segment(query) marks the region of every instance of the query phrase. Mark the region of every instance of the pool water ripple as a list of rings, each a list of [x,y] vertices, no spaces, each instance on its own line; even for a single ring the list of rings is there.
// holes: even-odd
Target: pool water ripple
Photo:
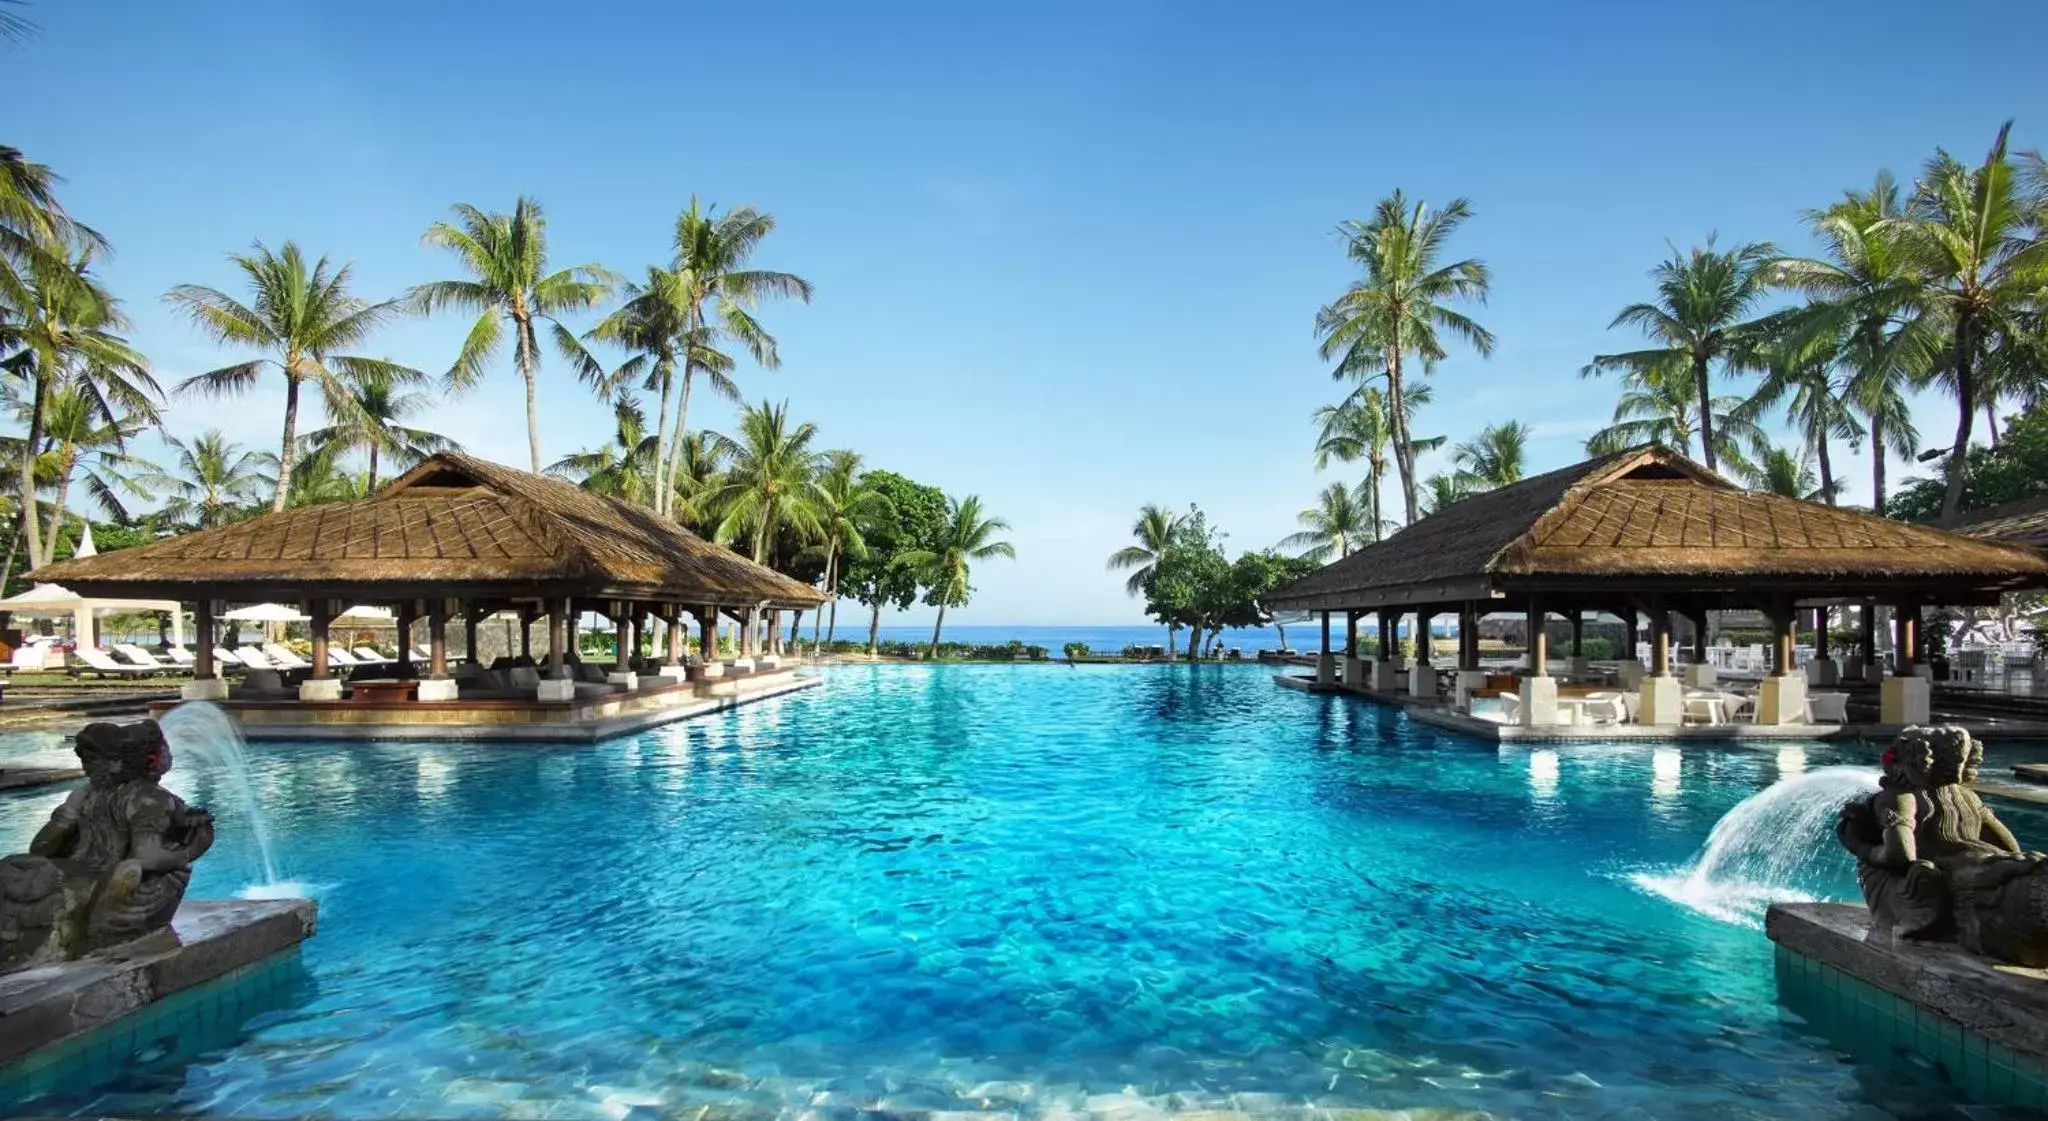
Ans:
[[[292,744],[251,749],[286,875],[323,886],[321,934],[306,946],[304,991],[197,1061],[141,1067],[106,1090],[35,1103],[41,1111],[280,1116],[693,1116],[707,1106],[729,1112],[981,1109],[1135,1117],[1140,1109],[1335,1107],[1484,1109],[1511,1116],[1960,1116],[1958,1098],[1924,1078],[1852,1064],[1779,1013],[1765,940],[1641,890],[1631,876],[1683,866],[1726,810],[1800,766],[1846,761],[1847,754],[1814,744],[1794,756],[1722,746],[1579,745],[1533,750],[1464,741],[1371,705],[1277,689],[1256,667],[837,668],[823,688],[594,747]],[[200,866],[195,895],[229,895],[246,884],[252,859],[227,807],[218,854]],[[0,843],[19,850],[52,799],[0,800]],[[1846,857],[1802,889],[1824,897],[1853,893]],[[219,777],[196,770],[173,778],[196,801],[224,802]]]

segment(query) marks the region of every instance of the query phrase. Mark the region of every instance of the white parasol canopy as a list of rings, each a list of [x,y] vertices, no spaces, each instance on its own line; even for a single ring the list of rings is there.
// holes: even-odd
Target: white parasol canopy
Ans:
[[[376,606],[359,604],[348,608],[332,620],[334,624],[345,626],[395,626],[395,615],[390,609]]]
[[[111,599],[84,597],[58,584],[39,582],[26,591],[0,601],[0,611],[28,617],[72,618],[73,622],[73,638],[80,643],[96,644],[94,620],[100,612],[168,612],[171,617],[174,643],[183,646],[183,614],[178,601]]]
[[[224,613],[221,617],[225,620],[241,622],[298,622],[305,621],[310,617],[288,605],[273,603],[262,603]]]

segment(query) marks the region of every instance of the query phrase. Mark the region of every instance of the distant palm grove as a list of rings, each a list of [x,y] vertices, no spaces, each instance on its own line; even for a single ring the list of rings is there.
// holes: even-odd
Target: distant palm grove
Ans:
[[[1908,186],[1886,172],[1799,216],[1820,252],[1803,258],[1764,241],[1725,245],[1713,237],[1654,266],[1646,299],[1621,308],[1607,327],[1641,334],[1642,348],[1590,357],[1578,376],[1611,380],[1617,391],[1611,422],[1584,442],[1588,456],[1655,442],[1683,452],[1744,485],[1802,499],[1837,504],[1847,485],[1838,468],[1839,451],[1869,449],[1872,509],[1878,514],[1946,525],[1972,510],[2048,492],[2048,169],[2039,153],[2010,150],[2008,122],[1976,162],[1937,151]],[[1453,244],[1476,210],[1462,198],[1436,208],[1396,190],[1363,219],[1341,222],[1336,235],[1359,276],[1313,318],[1321,355],[1347,391],[1312,416],[1314,468],[1354,467],[1360,477],[1327,485],[1299,515],[1300,532],[1240,561],[1279,581],[1294,567],[1326,564],[1476,493],[1522,480],[1532,431],[1519,419],[1488,425],[1461,442],[1415,432],[1433,399],[1429,376],[1456,346],[1490,357],[1497,340],[1479,319],[1494,280],[1483,259],[1456,256]],[[1178,515],[1148,504],[1133,524],[1134,543],[1109,557],[1109,568],[1131,572],[1127,587],[1172,634],[1186,626],[1214,640],[1221,628],[1266,622],[1255,577],[1228,564],[1199,510]],[[1909,392],[1936,391],[1953,402],[1954,430],[1925,452],[1908,409]],[[1933,462],[1936,474],[1892,485],[1889,468],[1898,463]],[[1421,475],[1417,457],[1448,447],[1448,469]],[[1791,433],[1790,444],[1774,444],[1767,429],[1778,424]]]
[[[21,428],[0,441],[12,533],[3,572],[9,581],[72,550],[90,509],[106,520],[102,546],[215,527],[262,512],[357,498],[435,451],[459,450],[450,438],[417,425],[430,396],[468,393],[508,363],[521,389],[529,466],[642,507],[834,594],[833,604],[810,621],[813,644],[834,641],[837,596],[868,606],[867,650],[874,652],[882,609],[922,603],[938,610],[929,653],[937,654],[946,610],[969,602],[974,565],[1013,554],[1004,523],[972,496],[956,496],[866,464],[857,452],[824,447],[815,424],[793,418],[786,403],[742,404],[732,432],[690,428],[692,396],[701,389],[740,402],[740,355],[765,372],[781,365],[775,338],[759,316],[770,303],[811,300],[813,287],[799,275],[754,264],[776,221],[750,206],[724,210],[691,199],[676,218],[666,259],[632,280],[596,263],[561,265],[551,257],[546,218],[539,202],[522,196],[502,213],[462,203],[424,229],[423,244],[444,253],[450,276],[379,300],[355,293],[350,267],[286,241],[231,255],[214,284],[181,283],[163,296],[227,361],[165,387],[126,337],[130,320],[94,271],[108,240],[61,206],[58,175],[14,148],[0,148],[0,389]],[[166,462],[149,462],[130,447],[175,396],[237,396],[269,380],[285,392],[279,434],[270,448],[248,447],[221,430],[165,436]],[[609,442],[550,460],[544,455],[539,386],[570,377],[611,406],[616,428]],[[463,340],[444,368],[425,370],[376,354],[378,333],[402,316],[464,316]],[[325,423],[307,431],[300,414],[307,391],[318,395]]]

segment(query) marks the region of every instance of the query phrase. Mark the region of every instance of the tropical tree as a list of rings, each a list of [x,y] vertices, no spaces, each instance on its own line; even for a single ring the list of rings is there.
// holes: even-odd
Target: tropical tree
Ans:
[[[929,654],[936,657],[946,611],[949,606],[964,606],[972,596],[971,571],[973,563],[999,557],[1015,559],[1013,544],[996,536],[1010,528],[1006,520],[986,515],[978,495],[959,498],[948,497],[946,514],[933,548],[905,553],[899,561],[918,574],[921,583],[928,589],[924,602],[938,609]]]
[[[676,437],[664,461],[670,480],[677,479],[693,376],[703,372],[714,389],[736,402],[739,394],[729,377],[730,359],[718,370],[712,358],[725,358],[714,346],[723,339],[737,342],[766,370],[781,365],[776,341],[754,317],[752,308],[766,298],[795,298],[807,303],[813,294],[810,283],[795,274],[747,267],[755,252],[776,226],[773,217],[746,205],[719,215],[716,207],[703,207],[694,196],[675,224],[671,273],[677,278],[679,298],[685,301],[686,334],[695,341],[684,366],[673,431]]]
[[[822,587],[829,597],[826,610],[813,615],[813,647],[819,643],[820,616],[829,614],[829,621],[824,629],[826,642],[836,633],[836,610],[845,560],[867,556],[868,549],[865,535],[867,528],[893,512],[887,495],[867,484],[860,455],[846,449],[827,452],[825,465],[818,477],[815,500],[822,541],[817,548],[826,563]]]
[[[1916,366],[1931,349],[1923,335],[1930,320],[1914,315],[1919,293],[1912,264],[1889,225],[1904,217],[1897,185],[1889,173],[1880,172],[1868,191],[1850,191],[1834,206],[1806,213],[1807,225],[1826,251],[1821,258],[1787,258],[1777,262],[1778,282],[1806,294],[1811,302],[1798,314],[1794,330],[1838,341],[1837,356],[1851,371],[1844,400],[1863,419],[1872,451],[1873,509],[1882,516],[1886,510],[1888,458],[1911,459],[1920,441],[1905,398],[1905,388],[1922,375]]]
[[[59,386],[70,385],[93,410],[99,422],[112,425],[124,416],[154,424],[160,391],[142,355],[120,334],[129,326],[116,301],[93,274],[93,247],[44,247],[21,258],[17,267],[0,273],[0,367],[18,380],[29,406],[16,474],[21,522],[15,545],[26,542],[31,567],[54,560],[55,541],[45,541],[35,519],[37,476],[32,461],[47,449],[48,409]],[[13,545],[6,565],[11,569]]]
[[[2009,120],[2000,130],[1981,166],[1969,167],[1940,150],[1923,171],[1904,216],[1881,223],[1880,231],[1897,239],[1898,248],[1918,278],[1915,303],[1938,322],[1933,330],[1948,340],[1947,354],[1933,376],[1957,401],[1957,426],[1947,461],[1948,479],[1940,518],[1950,525],[1960,511],[1967,454],[1975,413],[1985,395],[1979,376],[1985,347],[2038,299],[2048,283],[2048,242],[2039,237],[2045,204],[2037,185],[2022,178],[2008,154]]]
[[[359,451],[367,454],[367,489],[377,489],[381,456],[389,456],[399,468],[406,468],[437,452],[460,450],[454,440],[429,430],[408,426],[405,422],[434,404],[426,394],[405,387],[423,380],[414,372],[392,364],[342,372],[340,379],[350,405],[334,423],[306,434],[305,441],[313,451],[344,455]]]
[[[1739,410],[1747,420],[1756,420],[1782,402],[1785,406],[1785,417],[1804,442],[1804,451],[1816,459],[1819,471],[1818,492],[1832,505],[1841,489],[1834,476],[1831,446],[1834,439],[1858,440],[1863,433],[1850,404],[1848,379],[1837,375],[1832,362],[1843,349],[1843,341],[1834,335],[1805,336],[1795,335],[1764,344],[1764,376],[1748,401]]]
[[[686,435],[677,441],[673,453],[676,463],[669,509],[671,517],[700,536],[714,539],[717,529],[717,513],[712,504],[725,464],[723,450],[716,440],[716,434],[700,430]]]
[[[286,398],[273,510],[286,508],[297,447],[297,428],[302,386],[309,381],[322,392],[329,415],[344,423],[350,418],[351,399],[340,376],[368,377],[381,372],[396,379],[418,378],[418,372],[388,361],[340,353],[361,344],[402,312],[399,301],[368,303],[348,294],[351,266],[332,267],[325,256],[310,266],[296,244],[287,241],[276,254],[258,242],[251,253],[230,256],[250,286],[254,301],[248,305],[214,288],[185,284],[172,289],[165,298],[216,344],[265,351],[268,357],[244,361],[184,379],[178,392],[232,397],[252,389],[266,367],[273,367],[285,378]]]
[[[1727,370],[1750,368],[1755,350],[1771,325],[1751,317],[1768,294],[1780,252],[1769,243],[1749,243],[1726,251],[1716,250],[1716,239],[1710,235],[1705,245],[1668,259],[1650,272],[1658,293],[1655,301],[1629,305],[1614,317],[1609,329],[1627,326],[1640,329],[1659,345],[1649,349],[1597,356],[1581,371],[1584,377],[1615,371],[1641,379],[1657,378],[1668,395],[1679,388],[1670,368],[1680,365],[1688,372],[1690,403],[1696,418],[1703,463],[1716,471],[1722,443],[1716,436],[1711,375],[1717,363]]]
[[[737,436],[713,435],[711,440],[730,465],[705,501],[720,515],[716,536],[727,543],[746,533],[750,538],[750,554],[757,563],[766,563],[768,545],[785,525],[807,540],[816,540],[821,532],[818,477],[825,458],[811,447],[818,431],[813,423],[791,423],[786,404],[767,403],[742,409]]]
[[[841,579],[842,593],[871,608],[867,648],[871,657],[877,652],[881,614],[885,605],[908,610],[920,595],[919,572],[904,560],[916,554],[935,551],[949,522],[948,498],[938,489],[891,472],[874,470],[863,473],[863,485],[886,496],[890,512],[876,518],[863,532],[868,553],[863,557],[848,556]]]
[[[1425,478],[1425,513],[1432,515],[1443,512],[1451,506],[1485,489],[1474,476],[1461,471],[1435,473]]]
[[[1330,484],[1318,496],[1316,505],[1300,512],[1297,519],[1304,529],[1281,540],[1281,547],[1300,550],[1301,557],[1323,563],[1344,557],[1370,538],[1368,501],[1360,488],[1348,488],[1341,484]]]
[[[52,554],[65,518],[72,483],[82,467],[88,494],[107,518],[125,522],[130,518],[120,494],[147,498],[149,493],[137,477],[150,471],[150,465],[128,452],[128,441],[149,426],[148,420],[125,415],[109,420],[103,407],[80,381],[66,380],[49,397],[47,413],[47,447],[41,472],[54,486],[45,539]],[[44,564],[54,560],[54,555],[44,557]]]
[[[535,323],[542,320],[559,327],[559,316],[593,307],[609,294],[615,279],[601,267],[590,263],[549,272],[546,222],[539,203],[521,195],[511,213],[485,212],[466,203],[453,207],[456,223],[436,222],[424,234],[423,243],[452,251],[469,274],[469,279],[432,282],[415,287],[407,298],[422,315],[451,307],[479,313],[444,380],[451,393],[465,390],[480,382],[502,343],[505,323],[510,323],[516,368],[524,384],[531,467],[538,474],[542,469],[536,390],[541,360]]]
[[[547,466],[546,473],[575,481],[585,489],[639,505],[651,505],[651,489],[655,483],[653,470],[654,440],[645,432],[645,415],[637,399],[630,394],[622,394],[614,399],[615,432],[612,441],[599,447],[572,453]]]
[[[266,485],[272,481],[265,476],[261,453],[247,450],[227,439],[219,429],[207,429],[189,441],[165,434],[162,439],[173,455],[173,469],[148,471],[138,480],[145,489],[164,496],[156,516],[168,523],[193,529],[209,529],[224,525],[263,501]]]
[[[1772,494],[1809,501],[1834,501],[1835,497],[1815,474],[1813,452],[1799,452],[1777,447],[1762,448],[1756,467],[1747,473],[1746,480],[1752,488]]]
[[[1527,443],[1530,436],[1530,427],[1519,421],[1507,422],[1486,426],[1473,441],[1457,444],[1453,451],[1453,460],[1460,472],[1481,489],[1504,487],[1520,481],[1524,473]]]
[[[1697,417],[1695,387],[1685,366],[1675,362],[1626,376],[1609,425],[1594,434],[1586,443],[1587,455],[1606,455],[1644,444],[1656,444],[1689,453]],[[1751,451],[1766,442],[1764,432],[1744,410],[1745,399],[1726,395],[1713,399],[1710,408],[1716,459],[1726,472],[1739,477],[1751,468]]]
[[[1318,312],[1316,326],[1324,359],[1337,361],[1332,375],[1361,381],[1385,378],[1392,444],[1402,484],[1407,521],[1417,519],[1418,499],[1414,463],[1416,449],[1407,430],[1407,359],[1412,356],[1425,374],[1446,356],[1442,335],[1461,337],[1484,357],[1492,352],[1494,336],[1470,317],[1447,306],[1450,301],[1465,299],[1484,304],[1490,289],[1490,272],[1478,258],[1439,264],[1450,237],[1473,213],[1467,200],[1457,198],[1438,212],[1419,201],[1411,205],[1399,190],[1379,202],[1371,220],[1345,222],[1337,231],[1346,240],[1347,254],[1364,272],[1341,296]]]
[[[1183,517],[1161,506],[1149,503],[1142,506],[1132,526],[1133,543],[1112,553],[1107,562],[1107,568],[1112,571],[1130,570],[1131,574],[1126,581],[1126,593],[1135,597],[1144,595],[1146,586],[1159,562],[1173,542]],[[1169,620],[1167,648],[1169,659],[1174,649],[1174,636],[1178,625]]]
[[[337,448],[328,447],[314,450],[298,458],[291,471],[287,504],[290,508],[361,499],[368,494],[367,474],[348,471],[342,462],[342,455]],[[267,452],[262,457],[267,461],[272,458]]]

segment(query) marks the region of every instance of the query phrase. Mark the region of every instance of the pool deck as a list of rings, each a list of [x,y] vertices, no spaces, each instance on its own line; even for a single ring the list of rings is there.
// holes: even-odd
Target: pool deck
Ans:
[[[1807,740],[1855,740],[1886,743],[1902,729],[1899,725],[1869,724],[1706,725],[1652,726],[1614,724],[1543,727],[1511,725],[1459,712],[1439,704],[1426,704],[1404,694],[1389,694],[1339,683],[1321,684],[1302,674],[1278,674],[1274,681],[1282,687],[1318,694],[1340,694],[1401,708],[1417,722],[1499,743],[1553,743],[1634,741],[1657,742]],[[2012,720],[1976,722],[1955,720],[1981,740],[2048,740],[2048,723]]]
[[[235,719],[248,740],[395,741],[539,743],[591,743],[820,686],[821,677],[797,675],[791,667],[703,681],[644,680],[639,688],[588,700],[555,703],[515,700],[351,702],[217,701]],[[177,705],[174,701],[151,705],[150,716],[159,717]]]

